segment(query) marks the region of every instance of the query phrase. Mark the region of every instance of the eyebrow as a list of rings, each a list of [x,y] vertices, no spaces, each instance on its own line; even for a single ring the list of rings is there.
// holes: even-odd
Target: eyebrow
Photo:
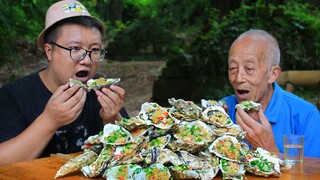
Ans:
[[[243,63],[250,63],[255,64],[259,64],[259,60],[255,57],[247,57],[242,59]]]
[[[249,57],[243,58],[239,57],[241,58],[237,57],[229,57],[228,60],[229,61],[241,59],[245,62],[252,62],[254,63],[258,60],[254,57]]]
[[[72,44],[72,45],[76,44],[74,45],[80,45],[78,46],[83,45],[87,45],[79,41],[69,41],[68,43]],[[95,42],[89,45],[90,47],[93,46],[102,46],[102,44],[97,42]]]

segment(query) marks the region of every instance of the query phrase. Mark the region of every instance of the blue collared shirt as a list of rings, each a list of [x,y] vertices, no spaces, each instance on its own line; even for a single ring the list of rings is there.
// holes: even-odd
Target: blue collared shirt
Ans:
[[[319,110],[311,103],[306,101],[295,95],[284,90],[276,83],[274,83],[274,92],[270,101],[264,113],[271,125],[275,140],[278,148],[281,153],[285,152],[284,151],[283,140],[283,134],[292,134],[303,135],[305,136],[304,143],[304,156],[320,157],[320,119]],[[235,94],[224,98],[228,106],[228,113],[233,122],[236,122],[235,105],[238,103]]]

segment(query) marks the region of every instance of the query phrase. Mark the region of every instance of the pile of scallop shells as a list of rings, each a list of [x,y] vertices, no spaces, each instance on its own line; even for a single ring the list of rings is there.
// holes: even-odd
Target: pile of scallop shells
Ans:
[[[221,175],[223,179],[243,179],[246,172],[259,176],[275,176],[277,177],[281,175],[281,168],[285,167],[283,161],[276,156],[263,149],[259,148],[254,151],[249,149],[244,140],[246,134],[239,125],[233,123],[233,122],[222,107],[222,103],[210,100],[201,100],[201,107],[193,103],[195,102],[172,98],[168,100],[172,107],[162,107],[156,103],[152,102],[147,102],[141,105],[141,110],[138,115],[129,119],[123,119],[113,124],[106,124],[103,130],[98,134],[88,138],[82,148],[84,152],[78,156],[73,158],[60,168],[55,177],[57,178],[81,171],[84,176],[92,178],[101,176],[107,179],[154,179],[212,179],[217,176]]]

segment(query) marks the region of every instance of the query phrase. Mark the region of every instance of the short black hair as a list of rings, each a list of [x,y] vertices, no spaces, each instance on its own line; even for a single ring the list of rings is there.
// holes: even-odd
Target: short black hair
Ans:
[[[76,24],[81,25],[87,27],[93,27],[97,28],[100,31],[102,38],[105,34],[103,26],[96,20],[91,17],[85,16],[75,16],[77,17],[73,17],[67,18],[57,22],[49,28],[47,30],[44,35],[44,43],[55,42],[57,39],[59,34],[60,28],[61,30],[62,25],[69,24]]]

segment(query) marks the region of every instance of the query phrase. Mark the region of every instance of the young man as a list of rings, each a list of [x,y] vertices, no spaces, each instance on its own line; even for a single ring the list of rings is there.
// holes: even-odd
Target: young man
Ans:
[[[97,77],[96,73],[99,67],[99,63],[103,60],[106,52],[103,48],[103,43],[102,41],[105,30],[104,24],[99,20],[91,16],[87,10],[80,2],[72,0],[55,2],[48,10],[46,16],[46,27],[40,34],[38,38],[38,45],[45,53],[48,60],[48,67],[40,71],[23,78],[0,89],[0,97],[1,101],[0,110],[0,164],[4,164],[19,161],[27,160],[50,155],[52,153],[71,153],[80,151],[84,141],[91,135],[97,134],[103,129],[103,125],[128,116],[123,108],[125,93],[124,89],[114,85],[109,88],[104,88],[100,91],[92,91],[88,93],[82,88],[75,86],[69,87],[69,78],[77,79],[85,83],[90,79]]]
[[[262,30],[249,30],[238,37],[232,45],[230,49],[228,62],[229,68],[228,74],[230,83],[234,89],[235,95],[224,98],[228,106],[228,112],[232,120],[239,124],[247,133],[245,140],[254,148],[261,147],[272,152],[284,152],[283,141],[283,134],[297,134],[305,136],[304,156],[320,157],[320,149],[318,146],[320,143],[320,132],[318,128],[320,125],[320,117],[318,109],[312,104],[292,94],[281,89],[275,81],[279,76],[282,70],[279,66],[280,58],[280,50],[276,39],[268,33]],[[240,108],[235,109],[235,105],[246,100],[251,100],[261,104],[262,108],[258,113],[258,122]]]

